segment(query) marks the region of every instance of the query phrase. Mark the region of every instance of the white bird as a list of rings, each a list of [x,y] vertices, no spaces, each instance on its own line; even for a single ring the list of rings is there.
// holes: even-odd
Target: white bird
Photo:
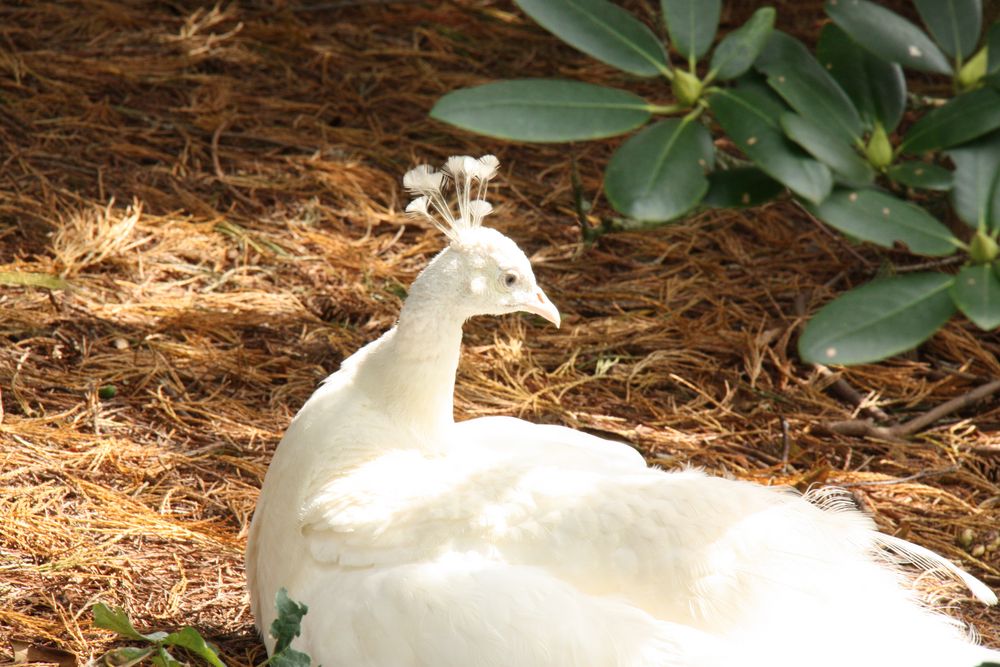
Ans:
[[[407,211],[429,218],[451,241],[415,280],[395,327],[344,361],[303,406],[281,441],[265,478],[249,534],[246,568],[253,612],[270,653],[275,644],[266,632],[275,618],[274,596],[281,587],[310,608],[294,646],[325,667],[599,667],[841,666],[973,667],[986,660],[1000,661],[1000,653],[978,646],[960,624],[920,603],[908,587],[901,562],[947,571],[963,580],[980,600],[992,605],[998,599],[986,586],[928,550],[876,532],[872,522],[835,491],[808,500],[790,491],[708,476],[696,470],[671,472],[650,468],[632,448],[566,428],[499,416],[454,422],[453,391],[465,319],[527,310],[559,325],[559,313],[536,283],[529,261],[512,240],[480,224],[491,208],[483,196],[499,164],[493,156],[449,158],[442,172],[423,165],[407,173],[403,185],[417,196]],[[458,212],[451,213],[447,192],[454,188]]]

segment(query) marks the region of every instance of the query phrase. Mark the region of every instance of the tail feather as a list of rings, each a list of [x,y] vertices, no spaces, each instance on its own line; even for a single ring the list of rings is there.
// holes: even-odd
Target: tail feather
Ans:
[[[968,588],[975,598],[988,605],[995,605],[999,602],[997,595],[981,581],[964,571],[949,560],[926,548],[893,536],[878,534],[877,543],[920,568],[929,571],[943,571],[959,580]]]

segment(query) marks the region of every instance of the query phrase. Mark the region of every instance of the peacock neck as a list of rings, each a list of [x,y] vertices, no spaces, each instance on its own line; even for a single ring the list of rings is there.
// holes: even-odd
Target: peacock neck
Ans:
[[[423,449],[437,450],[446,442],[445,429],[454,424],[453,403],[455,380],[461,350],[462,328],[465,317],[454,313],[449,296],[429,288],[422,275],[414,284],[400,314],[397,325],[385,335],[366,363],[365,375],[373,380],[370,393],[397,425],[409,433],[407,443]]]

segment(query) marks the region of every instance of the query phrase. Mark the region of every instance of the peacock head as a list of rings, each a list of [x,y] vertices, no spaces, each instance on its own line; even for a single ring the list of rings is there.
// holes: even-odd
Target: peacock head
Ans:
[[[427,165],[419,165],[405,174],[403,181],[405,188],[417,197],[406,208],[407,213],[426,218],[450,239],[450,246],[427,267],[436,277],[435,289],[441,291],[442,283],[446,283],[450,302],[461,309],[463,315],[495,315],[523,311],[539,315],[559,327],[560,317],[558,311],[538,285],[527,257],[514,241],[494,229],[482,226],[483,219],[492,211],[492,207],[485,199],[489,181],[495,176],[499,163],[493,155],[487,155],[477,159],[469,156],[450,157],[440,172]],[[449,192],[452,188],[457,202],[457,216],[449,203]]]

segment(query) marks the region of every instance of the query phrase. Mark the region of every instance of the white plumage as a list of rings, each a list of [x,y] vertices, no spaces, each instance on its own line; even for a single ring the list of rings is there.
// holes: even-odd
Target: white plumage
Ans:
[[[301,409],[279,445],[263,485],[248,539],[247,572],[253,611],[270,651],[275,592],[282,587],[310,608],[295,646],[326,667],[635,666],[720,667],[725,665],[973,667],[1000,654],[976,645],[957,623],[922,606],[908,590],[894,560],[951,569],[986,603],[996,603],[994,593],[933,553],[876,532],[871,522],[833,492],[809,502],[794,493],[687,471],[652,470],[630,447],[557,426],[543,426],[504,416],[453,422],[452,399],[464,320],[474,315],[529,311],[558,323],[558,313],[536,283],[528,260],[510,239],[479,224],[490,209],[483,196],[498,162],[487,158],[451,157],[442,173],[423,165],[408,173],[403,184],[418,197],[407,210],[432,220],[452,241],[415,280],[396,327],[343,362]],[[450,212],[445,187],[455,187],[459,214]]]

